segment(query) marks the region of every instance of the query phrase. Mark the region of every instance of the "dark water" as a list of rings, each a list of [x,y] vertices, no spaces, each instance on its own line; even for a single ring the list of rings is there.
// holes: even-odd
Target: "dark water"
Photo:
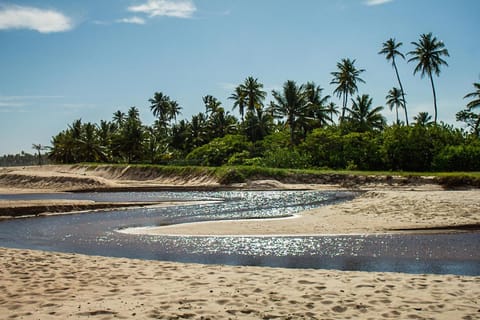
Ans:
[[[165,208],[147,208],[95,213],[10,220],[0,222],[0,246],[80,253],[94,255],[188,262],[240,265],[272,266],[295,268],[323,268],[327,269],[473,275],[480,275],[480,232],[447,234],[318,236],[264,237],[192,237],[131,235],[119,233],[118,229],[220,219],[257,218],[288,216],[300,211],[331,203],[352,199],[356,194],[345,192],[290,191],[250,192],[223,192],[187,192],[110,193],[31,195],[0,195],[0,199],[88,199],[98,201],[147,201],[170,200],[218,200],[213,203]]]

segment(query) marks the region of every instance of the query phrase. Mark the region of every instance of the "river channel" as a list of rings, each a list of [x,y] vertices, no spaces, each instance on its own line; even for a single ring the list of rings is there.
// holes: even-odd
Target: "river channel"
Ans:
[[[233,219],[249,219],[287,217],[304,210],[353,199],[357,195],[353,192],[319,191],[226,191],[222,192],[133,192],[0,195],[0,199],[13,200],[44,199],[69,199],[103,201],[208,201],[200,204],[169,207],[146,207],[133,209],[5,220],[0,222],[0,246],[15,248],[33,249],[82,254],[197,263],[265,266],[295,268],[313,268],[366,271],[447,274],[480,275],[480,232],[421,234],[330,235],[326,236],[221,236],[188,236],[158,236],[125,234],[117,231],[131,227],[143,227],[202,221]]]

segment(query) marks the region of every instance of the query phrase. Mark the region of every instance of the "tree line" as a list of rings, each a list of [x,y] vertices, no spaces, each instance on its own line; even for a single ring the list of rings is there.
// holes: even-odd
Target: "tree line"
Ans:
[[[126,113],[120,110],[114,113],[111,120],[101,120],[99,124],[76,120],[63,131],[52,137],[49,159],[59,163],[94,162],[119,163],[169,163],[217,166],[227,164],[298,168],[317,168],[426,171],[433,170],[480,170],[479,114],[474,111],[480,106],[480,84],[474,83],[475,90],[464,97],[471,100],[457,114],[457,120],[465,122],[470,130],[464,131],[438,121],[434,76],[440,76],[441,67],[448,65],[444,58],[450,56],[444,44],[430,33],[421,35],[419,41],[411,43],[414,48],[405,55],[400,50],[402,43],[392,39],[386,41],[379,52],[391,63],[397,78],[398,88],[394,86],[386,95],[385,104],[397,114],[395,124],[387,125],[382,106],[375,106],[369,94],[358,94],[358,85],[366,82],[360,77],[365,70],[357,67],[355,59],[346,58],[337,63],[331,82],[335,87],[332,93],[340,99],[342,104],[338,107],[321,87],[312,82],[302,83],[287,79],[280,90],[271,91],[272,100],[267,103],[263,84],[257,78],[249,77],[236,87],[229,97],[233,110],[238,111],[239,119],[227,110],[222,102],[212,95],[202,97],[204,111],[192,116],[190,120],[178,118],[182,109],[178,102],[162,92],[155,92],[148,105],[156,120],[151,126],[142,123],[137,106],[129,108]],[[434,118],[427,112],[421,112],[409,121],[405,91],[398,72],[397,60],[406,58],[416,64],[413,73],[429,79],[432,89]]]

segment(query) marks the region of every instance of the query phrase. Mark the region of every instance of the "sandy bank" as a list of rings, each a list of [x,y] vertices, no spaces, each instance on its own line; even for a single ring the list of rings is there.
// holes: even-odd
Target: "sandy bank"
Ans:
[[[0,248],[0,313],[4,319],[210,319],[406,319],[479,319],[480,277],[421,275],[413,275],[390,273],[344,272],[337,271],[201,265],[86,256]]]
[[[351,201],[339,204],[318,208],[300,213],[295,219],[281,219],[226,221],[194,223],[150,228],[132,229],[129,233],[163,235],[296,235],[341,234],[390,232],[394,230],[449,228],[455,229],[456,226],[475,225],[480,229],[480,190],[444,191],[422,189],[422,191],[392,190],[369,191]]]

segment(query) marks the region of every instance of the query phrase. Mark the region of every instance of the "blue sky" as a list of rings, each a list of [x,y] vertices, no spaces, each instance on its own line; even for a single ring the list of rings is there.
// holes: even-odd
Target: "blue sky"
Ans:
[[[342,58],[356,59],[356,66],[367,70],[361,75],[367,84],[359,84],[359,93],[372,95],[374,105],[384,105],[386,92],[397,84],[391,64],[378,54],[382,43],[391,37],[403,43],[403,53],[413,50],[410,41],[417,41],[420,34],[431,32],[444,42],[451,55],[439,78],[435,78],[438,100],[439,120],[460,126],[455,120],[455,113],[465,106],[464,94],[473,91],[472,83],[480,80],[480,43],[478,39],[480,0],[190,0],[87,0],[77,1],[55,0],[0,0],[0,154],[30,152],[32,143],[49,145],[52,136],[63,130],[76,119],[98,123],[101,119],[110,120],[116,110],[126,111],[130,106],[138,106],[144,124],[154,123],[148,101],[156,91],[161,91],[179,102],[183,109],[182,117],[188,118],[204,109],[201,97],[208,94],[216,96],[229,111],[233,103],[228,98],[234,88],[250,75],[259,79],[268,91],[279,89],[287,79],[301,83],[312,80],[324,88],[324,93],[332,95],[331,73]],[[429,81],[413,75],[414,64],[398,60],[398,67],[405,89],[411,118],[422,110],[433,114],[432,94]],[[384,114],[391,124],[395,114],[386,108]],[[332,101],[341,104],[335,96]]]

